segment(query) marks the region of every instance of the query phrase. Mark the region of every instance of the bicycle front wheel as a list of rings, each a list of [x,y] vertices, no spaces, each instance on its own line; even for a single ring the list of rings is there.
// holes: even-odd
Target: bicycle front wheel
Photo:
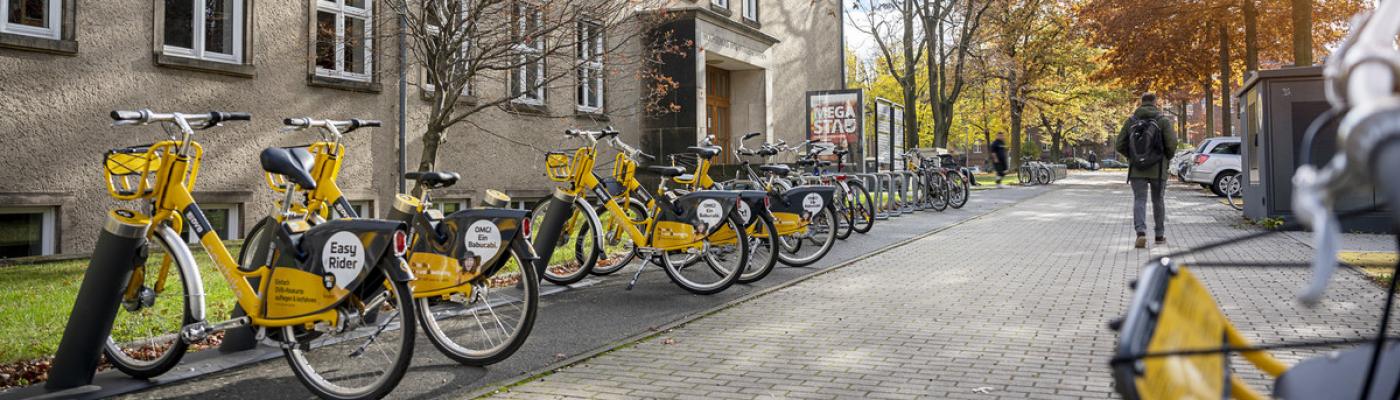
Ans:
[[[189,345],[180,338],[181,328],[194,322],[189,303],[190,295],[187,290],[185,271],[197,269],[189,249],[180,236],[167,226],[160,226],[148,236],[149,245],[154,245],[144,263],[135,265],[104,348],[104,354],[117,369],[130,376],[143,379],[158,376],[168,371],[178,364]]]
[[[853,231],[854,210],[850,206],[850,202],[847,198],[850,192],[845,183],[837,183],[837,189],[834,193],[833,201],[836,208],[836,212],[838,219],[838,226],[837,235],[838,239],[843,240],[847,239]]]
[[[446,356],[464,365],[481,366],[493,364],[509,358],[524,342],[532,330],[539,304],[539,279],[535,270],[522,263],[522,257],[511,250],[504,265],[490,276],[478,277],[472,284],[472,292],[465,298],[455,299],[419,298],[417,308],[420,321],[431,343]]]
[[[364,304],[363,317],[351,317],[345,323],[359,325],[346,327],[331,327],[328,331],[312,330],[289,326],[282,329],[281,338],[293,342],[283,353],[298,379],[309,389],[322,398],[348,400],[377,399],[387,395],[401,380],[411,361],[417,325],[413,319],[416,314],[415,305],[407,282],[397,282],[386,278],[388,273],[385,269],[399,267],[384,265],[399,261],[389,257],[378,267],[382,272],[365,280],[366,285],[380,285],[380,288],[359,288],[355,291],[368,295],[357,299],[349,299],[340,307],[344,309],[359,308],[351,304]]]
[[[749,228],[749,254],[746,268],[738,279],[738,283],[750,283],[758,281],[767,276],[774,268],[778,260],[779,254],[775,223],[771,214],[766,210],[756,210],[755,214]]]
[[[626,215],[615,215],[611,210],[604,208],[599,215],[599,220],[603,227],[603,237],[602,242],[604,251],[590,272],[595,275],[607,275],[622,269],[637,257],[636,243],[628,232],[624,224],[629,224],[640,227],[644,225],[648,217],[648,211],[644,203],[634,198],[630,198],[620,204]]]
[[[1022,185],[1026,185],[1033,182],[1033,178],[1029,168],[1025,166],[1021,166],[1023,167],[1018,168],[1017,173],[1018,182]]]
[[[928,191],[928,198],[929,206],[935,210],[941,212],[947,209],[949,203],[948,192],[948,176],[940,171],[931,171],[928,175],[928,183],[926,187]]]
[[[747,233],[736,212],[726,217],[725,227],[718,229],[715,233],[730,231],[734,237],[731,243],[711,243],[710,238],[706,238],[704,248],[698,258],[703,259],[705,266],[698,262],[688,263],[678,262],[683,251],[667,251],[659,258],[666,273],[674,283],[692,293],[706,295],[722,292],[734,284],[747,267],[750,250]]]
[[[581,198],[571,205],[574,209],[569,219],[563,226],[558,239],[553,245],[553,252],[548,260],[542,276],[545,280],[558,285],[566,285],[578,282],[587,277],[600,256],[597,244],[600,240],[602,230],[594,228],[601,225],[593,208]],[[548,212],[551,201],[542,201],[531,211],[532,226],[539,227],[546,226],[543,221]],[[531,234],[532,244],[540,233],[541,229],[536,229]]]

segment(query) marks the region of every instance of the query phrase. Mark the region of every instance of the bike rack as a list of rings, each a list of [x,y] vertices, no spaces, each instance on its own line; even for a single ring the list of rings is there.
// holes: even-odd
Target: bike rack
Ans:
[[[882,199],[879,203],[881,209],[890,217],[896,217],[900,215],[897,208],[897,194],[893,177],[890,172],[881,172],[876,175],[880,178]]]
[[[882,189],[880,179],[878,175],[874,173],[855,174],[864,184],[867,191],[871,196],[874,203],[875,214],[874,217],[877,220],[885,220],[890,217],[883,209],[881,205]]]
[[[917,174],[911,171],[900,171],[901,180],[906,183],[906,188],[905,192],[909,198],[905,205],[909,212],[918,211],[923,211],[925,207],[918,197],[918,185],[920,185]]]
[[[88,386],[93,381],[104,346],[110,334],[121,303],[123,292],[136,263],[144,264],[148,251],[145,235],[149,225],[145,223],[138,224],[118,214],[126,210],[110,212],[99,237],[55,356],[48,380],[44,386],[45,391],[53,392]]]

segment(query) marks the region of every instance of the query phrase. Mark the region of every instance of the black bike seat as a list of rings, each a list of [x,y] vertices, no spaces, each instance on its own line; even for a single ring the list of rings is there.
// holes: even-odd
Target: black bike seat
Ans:
[[[457,182],[460,178],[459,174],[451,172],[431,171],[421,172],[416,171],[404,173],[404,178],[408,180],[412,180],[420,182],[432,188],[442,188],[451,186]]]
[[[795,163],[799,166],[804,167],[809,167],[815,165],[817,165],[817,161],[813,159],[801,159],[803,160],[799,160]]]
[[[667,178],[676,177],[684,174],[686,170],[682,167],[674,166],[657,166],[647,166],[647,170],[658,174]]]
[[[789,166],[780,164],[767,164],[759,166],[759,170],[762,171],[772,173],[785,177],[789,175],[792,169]]]
[[[286,148],[275,147],[264,149],[260,155],[260,165],[267,172],[284,176],[288,181],[306,190],[316,189],[316,183],[308,171],[310,163],[315,161],[308,158],[304,159],[301,157],[308,157],[310,152],[300,153],[305,155],[299,157],[297,153]]]
[[[722,148],[711,146],[693,146],[687,147],[687,151],[706,159],[714,157],[722,152]]]

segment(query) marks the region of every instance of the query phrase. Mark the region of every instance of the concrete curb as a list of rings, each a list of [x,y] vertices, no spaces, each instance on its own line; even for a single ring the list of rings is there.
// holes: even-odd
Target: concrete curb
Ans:
[[[996,213],[1015,205],[1038,198],[1059,190],[1059,187],[1053,187],[1043,192],[1005,205],[982,214],[887,245],[866,254],[791,280],[769,288],[757,291],[710,308],[687,315],[677,320],[658,327],[653,331],[640,333],[596,348],[549,365],[529,371],[524,376],[494,382],[482,388],[468,393],[463,398],[479,399],[495,394],[499,391],[538,379],[560,369],[575,365],[612,351],[639,343],[673,329],[678,328],[707,316],[823,275],[914,242]]]

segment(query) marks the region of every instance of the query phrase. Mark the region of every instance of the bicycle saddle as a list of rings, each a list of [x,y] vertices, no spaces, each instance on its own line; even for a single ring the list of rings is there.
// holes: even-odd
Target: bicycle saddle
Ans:
[[[421,172],[415,171],[405,173],[404,178],[410,180],[414,180],[422,183],[433,189],[449,187],[456,183],[460,179],[460,174],[449,172],[431,171]]]
[[[687,151],[691,153],[695,154],[706,159],[711,158],[721,153],[722,149],[718,147],[706,146],[690,146],[692,147],[687,147]]]
[[[685,174],[685,170],[683,167],[671,166],[647,166],[647,170],[658,174],[666,178],[670,178],[679,176]]]
[[[826,167],[831,165],[831,162],[827,161],[822,161],[810,159],[804,159],[797,162],[798,165],[804,167],[817,166]]]
[[[314,160],[310,158],[309,152],[296,152],[286,148],[275,147],[264,149],[260,155],[260,165],[267,172],[284,176],[290,182],[306,190],[316,189],[316,183],[309,173],[310,165]]]
[[[784,177],[788,176],[791,172],[791,168],[789,166],[780,164],[767,164],[759,166],[759,170],[762,171],[776,174],[776,175]]]

